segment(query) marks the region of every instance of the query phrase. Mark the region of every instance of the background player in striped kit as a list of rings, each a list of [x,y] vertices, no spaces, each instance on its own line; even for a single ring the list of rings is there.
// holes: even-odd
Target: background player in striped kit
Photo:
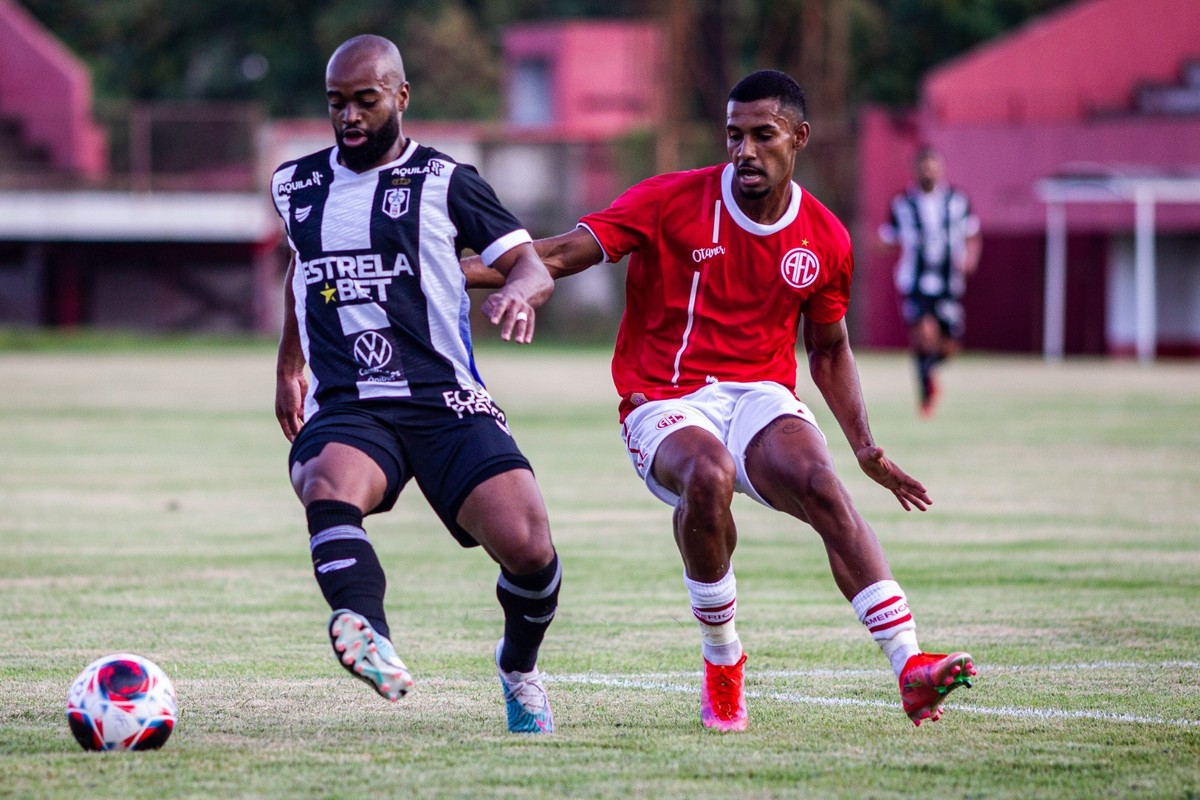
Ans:
[[[293,258],[287,274],[285,321],[278,354],[276,414],[291,447],[291,481],[306,510],[315,577],[330,607],[329,636],[340,664],[393,702],[414,685],[408,669],[395,652],[384,607],[385,573],[363,527],[364,515],[390,510],[406,482],[413,477],[442,521],[463,547],[480,545],[501,566],[496,592],[505,617],[504,634],[494,653],[511,732],[552,732],[553,718],[536,660],[541,642],[555,612],[561,575],[544,504],[528,462],[514,443],[503,412],[495,405],[476,372],[467,320],[469,303],[458,261],[462,248],[469,247],[508,281],[482,307],[505,339],[532,340],[535,309],[551,295],[554,285],[521,226],[473,169],[403,136],[400,119],[410,100],[400,53],[391,41],[367,34],[344,42],[331,57],[326,71],[326,95],[337,145],[280,166],[272,180],[273,201],[285,224]]]
[[[604,211],[584,216],[575,230],[534,244],[556,279],[629,254],[625,308],[612,361],[623,433],[631,462],[652,493],[674,508],[674,535],[684,562],[684,581],[701,634],[704,675],[701,691],[701,723],[716,730],[743,730],[748,718],[742,686],[745,655],[734,625],[737,592],[731,557],[738,537],[730,506],[735,491],[811,525],[823,538],[835,582],[889,659],[898,678],[905,711],[915,724],[940,718],[945,693],[969,682],[975,670],[968,653],[928,654],[919,649],[905,594],[893,577],[880,544],[836,474],[827,444],[811,411],[795,397],[797,331],[802,323],[810,372],[866,474],[893,493],[903,508],[924,510],[931,501],[924,487],[886,457],[871,433],[845,322],[852,268],[851,240],[842,222],[792,180],[795,160],[809,139],[803,92],[792,78],[775,70],[745,76],[729,94],[726,134],[729,164],[653,177],[632,187]],[[496,277],[470,258],[462,265],[472,285],[495,285]]]
[[[945,182],[945,165],[941,154],[930,145],[920,147],[914,158],[915,184],[893,198],[888,221],[879,228],[879,237],[886,245],[895,247],[899,253],[895,274],[901,312],[909,331],[910,348],[917,369],[920,410],[923,416],[931,416],[940,392],[935,373],[936,366],[957,352],[965,327],[965,317],[961,300],[967,279],[976,269],[981,253],[980,221],[974,214],[965,193]]]

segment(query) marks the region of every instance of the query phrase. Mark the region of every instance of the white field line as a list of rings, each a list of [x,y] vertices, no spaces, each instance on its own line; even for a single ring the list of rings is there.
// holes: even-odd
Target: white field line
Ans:
[[[1079,719],[1176,727],[1200,728],[1200,719],[1171,719],[1101,711],[1048,708],[989,707],[954,702],[954,711],[991,716],[1025,719]],[[698,693],[699,672],[683,671],[622,676],[583,673],[547,676],[547,681],[679,693]],[[1047,665],[979,666],[980,674],[1007,672],[1084,671],[1139,669],[1200,669],[1200,662],[1172,661],[1155,664],[1140,664],[1128,662],[1097,662],[1069,665]],[[818,697],[788,692],[763,691],[747,688],[745,693],[748,698],[760,698],[786,703],[822,706],[842,706],[876,708],[894,708],[897,704],[893,702],[840,697]],[[763,679],[772,679],[805,677],[892,676],[887,670],[821,670],[812,670],[748,672],[746,680],[751,684]]]

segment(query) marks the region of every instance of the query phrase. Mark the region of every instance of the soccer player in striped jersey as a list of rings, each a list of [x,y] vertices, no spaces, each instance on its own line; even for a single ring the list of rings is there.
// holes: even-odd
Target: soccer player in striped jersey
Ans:
[[[932,416],[940,391],[935,368],[956,353],[966,326],[962,298],[967,278],[975,272],[981,255],[982,243],[979,219],[973,212],[966,194],[946,182],[944,160],[936,149],[927,145],[919,148],[913,162],[915,184],[893,198],[889,210],[889,220],[878,229],[880,241],[899,252],[894,275],[901,313],[909,331],[909,346],[917,369],[920,413],[926,417]]]
[[[494,653],[511,732],[552,732],[553,718],[536,660],[556,608],[561,575],[544,504],[529,464],[513,441],[504,413],[492,400],[475,368],[468,322],[469,301],[458,259],[464,247],[480,253],[486,266],[507,277],[506,285],[486,299],[482,308],[503,339],[526,343],[533,337],[535,309],[553,293],[553,281],[533,249],[529,235],[474,169],[403,136],[400,120],[410,98],[401,55],[392,41],[363,35],[344,42],[331,57],[326,72],[326,94],[336,145],[280,166],[272,179],[272,195],[293,253],[285,284],[286,309],[277,365],[276,415],[291,447],[291,481],[306,510],[315,578],[333,612],[327,630],[341,665],[393,702],[413,687],[410,671],[397,655],[384,606],[385,573],[363,526],[364,516],[389,510],[412,477],[453,536],[465,547],[481,546],[501,567],[496,590],[504,615],[504,633]]]
[[[811,410],[795,396],[797,334],[802,330],[811,375],[866,474],[893,493],[903,508],[925,510],[931,501],[924,486],[887,458],[872,436],[845,322],[852,270],[851,240],[841,221],[792,179],[796,158],[810,138],[803,92],[792,78],[774,70],[746,76],[729,94],[726,133],[729,164],[649,178],[628,190],[606,210],[584,216],[575,230],[534,244],[555,278],[629,256],[625,305],[612,364],[623,436],[632,465],[654,495],[674,508],[674,535],[684,563],[684,581],[701,634],[704,675],[701,690],[702,725],[716,730],[743,730],[748,719],[742,682],[746,656],[735,628],[737,591],[732,558],[738,535],[730,506],[735,491],[811,525],[823,539],[836,584],[886,655],[899,681],[903,708],[915,724],[940,718],[946,693],[969,682],[976,670],[968,653],[932,654],[920,650],[906,596],[894,578],[877,537],[856,509],[837,474],[825,439]],[[496,285],[477,260],[462,265],[472,285]]]

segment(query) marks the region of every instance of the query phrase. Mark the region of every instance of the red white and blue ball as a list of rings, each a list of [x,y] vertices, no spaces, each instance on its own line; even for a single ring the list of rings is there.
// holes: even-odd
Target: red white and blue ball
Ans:
[[[88,665],[76,679],[68,693],[66,715],[72,734],[85,750],[144,750],[160,748],[172,733],[178,714],[176,694],[172,683],[164,671],[148,659],[128,652],[103,657]]]

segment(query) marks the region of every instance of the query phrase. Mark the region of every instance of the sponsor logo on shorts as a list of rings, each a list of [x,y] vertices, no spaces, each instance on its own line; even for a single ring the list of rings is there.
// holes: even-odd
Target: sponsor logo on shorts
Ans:
[[[806,248],[802,247],[790,250],[784,257],[781,263],[781,274],[785,281],[791,286],[798,289],[806,288],[815,282],[820,272],[819,260],[814,252]]]
[[[507,425],[506,416],[502,410],[497,407],[487,391],[472,390],[443,391],[443,397],[448,408],[454,411],[459,419],[463,419],[465,414],[477,415],[481,414],[493,417],[496,421],[498,426],[507,434],[511,436],[511,431]]]
[[[661,429],[665,429],[686,419],[686,415],[674,412],[665,414],[660,418],[656,425],[656,428]]]

